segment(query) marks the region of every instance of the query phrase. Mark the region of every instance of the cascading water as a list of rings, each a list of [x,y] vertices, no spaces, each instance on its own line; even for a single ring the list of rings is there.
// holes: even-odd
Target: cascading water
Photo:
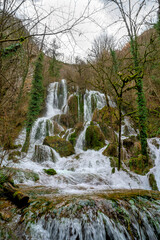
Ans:
[[[14,163],[15,167],[32,170],[39,174],[40,180],[36,183],[32,182],[32,185],[43,185],[54,189],[58,189],[60,195],[66,194],[97,193],[104,190],[123,189],[150,189],[148,177],[125,171],[116,171],[113,175],[109,157],[104,156],[102,153],[105,147],[98,151],[90,150],[84,151],[85,139],[85,132],[90,123],[95,108],[101,109],[106,104],[104,95],[96,91],[86,91],[84,98],[84,127],[79,134],[75,147],[75,154],[68,157],[62,157],[53,149],[48,146],[43,145],[44,138],[47,136],[53,136],[55,131],[54,129],[55,117],[57,115],[66,114],[68,110],[68,101],[66,80],[59,82],[51,83],[48,89],[48,94],[46,102],[46,113],[44,117],[38,118],[33,127],[31,135],[30,147],[28,153],[18,164]],[[143,224],[143,229],[135,231],[139,226],[135,217],[133,220],[132,227],[139,238],[132,238],[130,233],[127,228],[121,223],[116,224],[115,219],[110,219],[108,214],[99,212],[95,213],[94,207],[88,213],[90,221],[86,219],[86,215],[81,215],[79,220],[75,215],[73,219],[68,217],[56,218],[52,219],[51,215],[41,219],[31,226],[31,239],[36,239],[45,240],[49,239],[64,240],[81,240],[128,239],[158,239],[156,236],[152,227],[147,231],[148,220],[139,216],[142,220]],[[155,167],[150,171],[154,173],[158,185],[160,188],[160,175],[158,169],[160,165],[160,139],[155,139],[156,145],[151,138],[148,142],[150,148],[155,157]],[[68,139],[74,132],[73,128],[66,129],[62,126],[58,125],[62,136]],[[125,131],[125,125],[130,135],[136,135],[135,130],[130,126],[129,122],[126,118],[123,126],[122,133]],[[49,176],[43,172],[43,168],[54,168],[58,174],[53,176]],[[17,141],[17,143],[23,143],[25,137],[24,130]],[[78,99],[78,120],[80,117],[80,103]],[[125,208],[124,211],[127,217],[130,214]],[[78,90],[75,95],[78,97]],[[112,106],[115,106],[112,101]],[[133,207],[136,212],[137,210]]]
[[[44,137],[54,135],[54,125],[53,116],[60,115],[66,110],[68,105],[67,100],[67,90],[66,81],[62,80],[60,83],[56,82],[49,85],[46,103],[46,113],[44,117],[38,118],[33,127],[31,135],[31,144],[27,156],[16,166],[33,170],[40,174],[39,184],[55,187],[59,188],[65,192],[72,192],[98,190],[120,188],[139,188],[150,189],[147,176],[142,176],[132,173],[128,174],[127,172],[116,170],[114,174],[111,174],[112,170],[109,159],[102,154],[104,148],[98,151],[91,150],[83,151],[83,148],[85,144],[85,132],[91,121],[94,109],[96,108],[100,109],[105,106],[105,99],[104,95],[96,91],[90,91],[86,90],[84,97],[84,119],[85,125],[78,138],[75,147],[76,154],[68,157],[60,157],[59,154],[55,157],[55,151],[49,147],[43,145]],[[45,165],[57,171],[57,175],[48,177],[43,172]],[[66,136],[68,140],[74,129],[68,129],[62,136]],[[18,143],[22,142],[22,134]],[[38,163],[33,164],[32,160]],[[127,125],[129,124],[127,120]],[[65,130],[61,127],[63,131]]]

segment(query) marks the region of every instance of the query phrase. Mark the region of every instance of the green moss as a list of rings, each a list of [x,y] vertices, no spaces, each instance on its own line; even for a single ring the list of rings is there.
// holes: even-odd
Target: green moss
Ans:
[[[111,157],[110,160],[110,164],[113,169],[111,170],[116,169],[114,168],[118,167],[118,158],[116,157]],[[116,170],[114,170],[114,171],[115,171]]]
[[[77,135],[75,131],[74,133],[71,134],[69,138],[69,140],[74,147],[76,143],[76,141]]]
[[[19,156],[17,157],[21,156],[21,152],[19,151],[14,151],[10,153],[8,157],[8,160],[12,160],[13,158],[13,160],[17,158],[14,157]]]
[[[89,149],[99,150],[100,148],[104,147],[105,143],[105,138],[103,134],[98,126],[95,126],[91,124],[86,130],[85,138],[86,144],[86,148]]]
[[[152,166],[152,164],[150,164],[152,163],[146,164],[146,156],[139,154],[141,155],[137,155],[139,156],[135,158],[130,158],[129,162],[129,166],[130,170],[138,174],[145,175],[149,170]]]
[[[64,139],[60,137],[56,136],[47,136],[44,140],[44,145],[47,145],[51,147],[60,154],[61,157],[68,156],[74,154],[74,149],[72,144],[68,141],[67,141]]]
[[[53,169],[44,169],[44,172],[49,175],[56,175],[58,173]]]
[[[157,183],[155,179],[155,178],[154,174],[150,173],[152,174],[149,174],[149,183],[153,191],[154,190],[158,190]]]
[[[108,156],[117,157],[118,153],[118,149],[117,151],[118,148],[118,146],[115,142],[115,145],[114,143],[110,143],[107,147],[103,152],[103,155]]]
[[[92,121],[96,121],[97,122],[101,125],[105,125],[106,128],[110,128],[114,130],[114,131],[118,131],[118,117],[117,119],[118,114],[118,110],[114,108],[106,106],[99,110],[100,109],[97,109],[95,110],[93,116]]]

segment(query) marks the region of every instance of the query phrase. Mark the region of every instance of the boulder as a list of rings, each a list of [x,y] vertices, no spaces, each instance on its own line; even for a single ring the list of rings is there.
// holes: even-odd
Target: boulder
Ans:
[[[110,143],[107,147],[103,152],[103,155],[107,156],[116,157],[118,156],[118,145],[114,143]]]
[[[117,118],[118,114],[118,110],[115,108],[110,107],[106,106],[105,106],[101,109],[96,109],[94,112],[92,119],[92,121],[95,121],[99,123],[104,123],[109,127],[111,127],[114,131],[118,131],[118,120]]]
[[[61,157],[66,157],[71,155],[74,154],[74,148],[72,144],[68,141],[67,141],[64,139],[60,137],[56,136],[47,136],[44,140],[43,144],[48,146],[54,149],[55,149],[55,151],[59,153]]]
[[[99,127],[94,125],[90,125],[86,130],[85,139],[85,143],[86,143],[85,147],[88,149],[91,149],[98,150],[103,147],[104,147],[105,143],[105,139],[104,135]]]
[[[35,145],[35,149],[34,154],[32,158],[33,161],[41,163],[44,162],[49,161],[56,162],[57,159],[54,153],[53,149],[48,146],[42,145]]]
[[[117,141],[117,137],[115,133],[115,131],[118,131],[118,121],[117,119],[118,113],[117,109],[110,107],[109,107],[106,106],[101,109],[95,109],[94,113],[93,114],[92,121],[97,122],[99,125],[105,137],[109,142],[113,142]]]
[[[76,143],[76,141],[80,133],[83,129],[84,128],[83,123],[77,123],[75,127],[75,131],[69,136],[69,140],[74,147]]]

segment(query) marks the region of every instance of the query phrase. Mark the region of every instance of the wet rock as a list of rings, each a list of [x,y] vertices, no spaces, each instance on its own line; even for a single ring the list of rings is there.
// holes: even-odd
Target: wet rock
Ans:
[[[99,110],[100,109],[97,109],[95,110],[92,118],[92,121],[94,121],[98,123],[105,137],[109,142],[113,142],[117,141],[117,137],[115,133],[115,131],[118,131],[118,122],[116,117],[118,113],[116,109],[114,108],[108,107],[106,106]]]
[[[134,157],[130,158],[128,162],[125,162],[126,164],[130,169],[132,171],[136,173],[141,175],[145,175],[150,169],[150,168],[154,166],[152,164],[150,160],[148,165],[146,165],[146,156],[144,156],[141,154],[140,154],[136,157]]]
[[[148,175],[149,181],[150,187],[151,185],[152,190],[158,190],[157,183],[155,179],[155,177],[153,173],[152,173]]]
[[[107,147],[103,152],[103,155],[108,156],[117,157],[118,155],[118,145],[113,143],[110,143]]]
[[[68,141],[67,141],[64,139],[60,137],[56,136],[49,136],[45,138],[43,144],[49,146],[54,149],[55,149],[55,151],[59,153],[61,157],[64,157],[69,156],[73,154],[74,154],[74,148],[72,144]]]
[[[118,110],[114,108],[106,106],[99,110],[100,109],[97,109],[95,110],[92,118],[92,121],[95,121],[99,123],[106,123],[107,126],[112,128],[113,130],[117,131],[118,129],[118,120],[117,118],[118,114]]]
[[[84,128],[83,123],[78,123],[75,127],[75,131],[70,135],[69,140],[74,147],[76,143],[76,141],[80,133],[83,129]]]
[[[35,145],[35,151],[32,159],[33,161],[41,163],[47,161],[51,161],[56,162],[56,160],[57,160],[53,150],[49,146],[43,145]]]
[[[125,148],[127,160],[128,159],[132,157],[138,157],[139,154],[141,154],[141,147],[140,140],[139,142],[135,136],[132,136],[126,139],[124,139],[122,143],[124,148]]]
[[[86,130],[85,138],[86,146],[87,149],[91,149],[98,150],[103,147],[104,147],[105,143],[105,139],[104,135],[98,126],[92,125],[90,125]]]

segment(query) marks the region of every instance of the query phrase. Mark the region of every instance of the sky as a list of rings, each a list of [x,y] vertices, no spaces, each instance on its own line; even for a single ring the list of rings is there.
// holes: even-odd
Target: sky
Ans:
[[[47,30],[55,33],[59,32],[61,33],[45,37],[45,43],[49,46],[55,38],[59,49],[56,51],[59,51],[62,60],[68,62],[73,62],[75,57],[77,56],[81,58],[86,59],[90,49],[91,50],[94,39],[104,33],[114,37],[117,47],[129,40],[125,36],[127,32],[124,26],[124,22],[120,18],[119,12],[113,4],[107,4],[106,8],[104,8],[104,2],[107,0],[34,0],[36,4],[35,5],[38,10],[39,17],[42,17],[46,14],[52,12],[52,14],[41,22],[41,23],[38,27],[37,31],[42,32],[46,24]],[[145,26],[148,23],[154,22],[156,17],[156,10],[157,6],[153,0],[148,0],[146,6],[142,10],[141,14],[139,15],[138,22],[142,21],[144,16],[146,16],[151,10],[152,12],[145,20]],[[29,0],[25,8],[25,13],[32,18],[36,15],[32,5],[29,3],[33,0]],[[138,4],[142,2],[142,0],[131,0],[133,7],[134,5],[133,17],[137,9]],[[71,27],[73,26],[69,32],[64,30]],[[142,25],[140,31],[146,30]],[[129,0],[121,0],[124,2],[129,2]],[[128,11],[126,3],[125,7],[127,12]]]

